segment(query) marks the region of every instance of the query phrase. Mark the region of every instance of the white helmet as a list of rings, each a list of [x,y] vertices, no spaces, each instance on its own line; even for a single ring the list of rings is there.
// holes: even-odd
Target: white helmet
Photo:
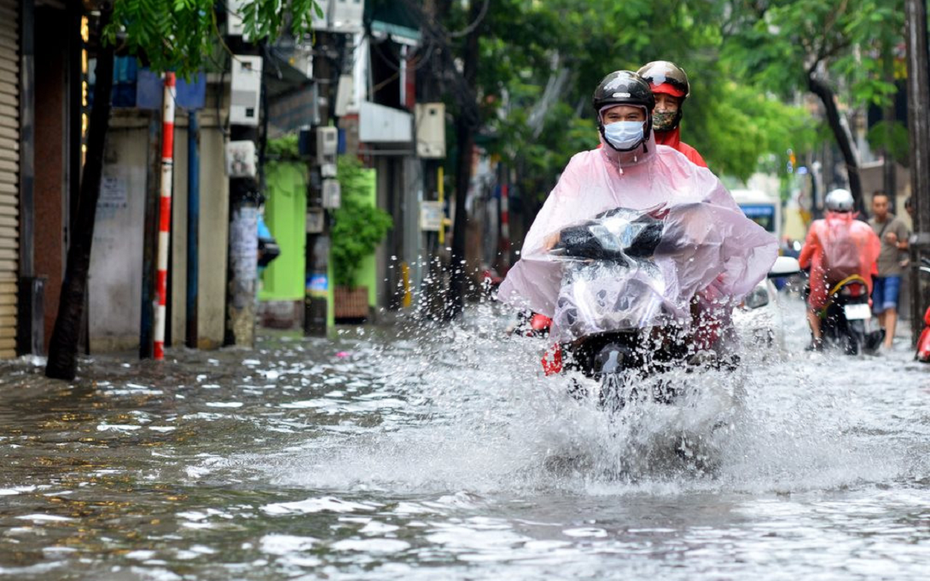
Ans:
[[[825,206],[828,211],[837,212],[851,212],[854,208],[854,198],[848,190],[844,189],[834,189],[828,193],[825,199]]]

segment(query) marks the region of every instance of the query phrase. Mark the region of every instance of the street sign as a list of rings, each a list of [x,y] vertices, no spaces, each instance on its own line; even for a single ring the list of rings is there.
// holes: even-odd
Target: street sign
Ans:
[[[437,201],[421,201],[420,206],[420,229],[423,231],[439,231],[442,226],[444,215],[442,202]]]

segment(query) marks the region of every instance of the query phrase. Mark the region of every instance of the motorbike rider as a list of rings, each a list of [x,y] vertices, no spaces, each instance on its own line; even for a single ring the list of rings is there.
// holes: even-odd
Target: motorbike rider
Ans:
[[[690,94],[690,85],[686,72],[674,63],[669,61],[653,61],[641,67],[637,72],[650,86],[655,97],[656,103],[653,115],[653,120],[656,142],[676,149],[694,163],[702,167],[708,166],[698,151],[680,140],[680,122],[683,116],[682,105]]]
[[[813,339],[807,350],[823,350],[820,313],[826,304],[829,291],[835,285],[851,275],[856,274],[863,278],[870,294],[872,287],[872,274],[876,272],[876,263],[881,247],[879,239],[870,226],[864,222],[855,219],[857,214],[854,210],[854,199],[850,192],[844,189],[834,189],[828,193],[825,199],[825,218],[814,221],[811,225],[799,258],[801,269],[810,268],[810,289],[807,316]],[[844,241],[851,241],[852,246],[847,245]]]
[[[667,61],[653,61],[641,67],[637,72],[650,85],[655,101],[653,112],[653,127],[656,143],[674,148],[698,166],[707,167],[706,162],[696,149],[680,140],[680,123],[683,113],[681,108],[684,101],[690,94],[690,85],[686,72],[674,63]],[[531,314],[535,319],[542,320],[546,329],[550,323],[542,314]],[[527,334],[533,334],[533,331],[526,330]]]
[[[772,235],[746,217],[717,177],[706,168],[693,164],[670,148],[657,146],[653,123],[654,96],[648,84],[637,73],[622,70],[613,72],[603,79],[594,92],[593,105],[602,147],[577,153],[566,167],[526,235],[520,260],[513,266],[499,289],[498,298],[505,303],[553,317],[561,279],[557,265],[548,259],[547,253],[558,241],[560,232],[564,227],[617,207],[648,211],[663,208],[676,216],[683,250],[690,255],[673,274],[678,278],[668,292],[680,292],[674,298],[687,314],[692,298],[696,297],[703,322],[710,327],[728,316],[733,303],[751,290],[766,274],[777,255],[777,241]]]

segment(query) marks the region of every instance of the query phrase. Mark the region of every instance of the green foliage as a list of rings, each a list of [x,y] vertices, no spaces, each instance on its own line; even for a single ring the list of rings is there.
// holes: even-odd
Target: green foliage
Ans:
[[[274,158],[278,160],[286,160],[291,161],[300,160],[298,144],[298,135],[293,133],[277,138],[268,140],[266,146],[266,153],[270,158]]]
[[[682,139],[700,151],[714,172],[745,179],[758,169],[761,159],[782,172],[787,149],[801,155],[819,140],[814,121],[802,107],[783,104],[778,98],[792,96],[804,76],[795,69],[776,67],[771,73],[781,77],[780,91],[752,76],[777,58],[796,58],[795,43],[762,44],[768,34],[756,37],[759,52],[745,49],[746,64],[723,58],[734,29],[754,35],[756,20],[737,2],[735,11],[725,2],[688,3],[677,0],[548,0],[544,2],[497,0],[490,3],[481,34],[477,87],[485,133],[493,136],[489,148],[517,170],[522,195],[540,200],[546,196],[573,153],[597,147],[599,141],[589,101],[596,85],[609,72],[619,69],[635,69],[652,60],[674,60],[688,71],[693,93],[685,103]],[[446,28],[458,31],[468,25],[465,7],[453,2]],[[554,96],[546,93],[546,86],[556,80],[564,68],[568,76]],[[775,7],[789,2],[768,2]]]
[[[873,126],[869,131],[867,135],[868,142],[873,149],[886,151],[899,163],[905,166],[910,165],[909,133],[902,123],[895,121],[890,124],[885,121],[880,121]]]
[[[338,160],[338,178],[341,189],[341,207],[334,212],[331,234],[331,253],[336,285],[352,287],[361,261],[372,253],[393,225],[392,217],[386,212],[370,204],[367,199],[369,182],[363,174],[363,167],[358,160],[350,156],[340,156]]]
[[[724,56],[736,74],[759,87],[787,98],[797,91],[808,91],[808,75],[816,74],[835,89],[841,102],[854,106],[873,104],[881,107],[890,103],[896,91],[895,86],[889,82],[886,59],[895,44],[903,41],[903,0],[843,0],[839,2],[822,2],[818,0],[777,0],[767,4],[767,8],[760,8],[758,3],[745,1],[735,3],[729,40],[725,47]]]
[[[217,25],[214,0],[114,0],[113,5],[113,19],[103,32],[105,42],[124,44],[130,53],[146,60],[154,71],[175,71],[183,77],[204,69],[208,57],[213,54],[221,38]],[[250,0],[242,10],[246,34],[256,42],[263,39],[275,40],[289,26],[296,38],[310,32],[313,13],[321,10],[314,0],[285,0],[287,8],[282,10],[282,0]]]

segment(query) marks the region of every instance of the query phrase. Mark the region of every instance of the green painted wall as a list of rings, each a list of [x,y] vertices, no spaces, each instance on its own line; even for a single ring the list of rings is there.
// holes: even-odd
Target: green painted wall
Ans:
[[[269,164],[266,168],[267,200],[265,206],[265,222],[281,248],[281,255],[270,264],[262,275],[263,287],[259,294],[259,300],[304,300],[305,293],[306,209],[306,169],[302,163],[289,162]],[[377,306],[377,266],[375,252],[365,258],[356,276],[356,284],[367,286],[369,306]],[[377,172],[373,169],[365,169],[364,174],[366,200],[373,206],[377,205]],[[328,289],[328,325],[334,325],[334,285],[330,282]],[[330,263],[328,280],[333,282],[332,261]]]
[[[364,259],[356,275],[356,285],[361,286],[367,286],[369,299],[369,305],[373,307],[377,306],[377,265],[375,252]],[[371,206],[377,206],[377,173],[375,169],[365,169],[363,172],[365,183],[366,194],[365,199],[369,202]]]
[[[306,198],[306,165],[298,162],[268,163],[266,169],[267,198],[265,205],[265,222],[281,249],[281,253],[265,270],[262,276],[263,285],[258,298],[264,301],[303,301],[305,296]]]

